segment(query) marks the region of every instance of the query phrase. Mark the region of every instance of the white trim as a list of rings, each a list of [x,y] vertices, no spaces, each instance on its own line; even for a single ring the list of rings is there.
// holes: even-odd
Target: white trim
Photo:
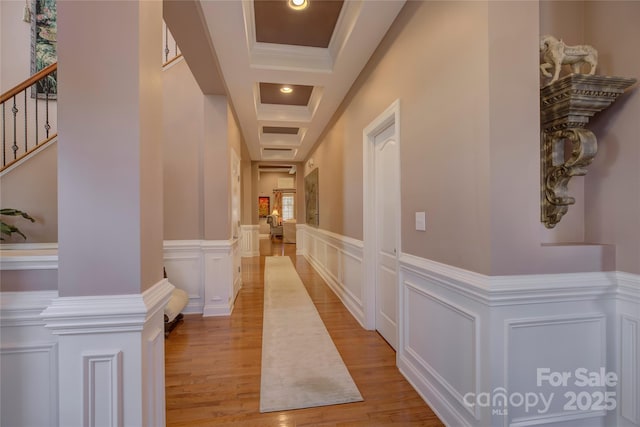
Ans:
[[[539,425],[558,425],[562,423],[566,423],[572,421],[581,421],[592,418],[600,418],[606,416],[606,411],[581,411],[577,413],[559,414],[549,414],[527,417],[515,418],[509,425],[509,427],[525,427]]]
[[[374,182],[375,178],[374,157],[375,150],[373,146],[375,137],[388,128],[394,126],[394,138],[400,146],[400,100],[396,99],[390,106],[370,123],[363,131],[363,240],[364,246],[363,257],[364,279],[363,297],[364,305],[364,322],[367,329],[374,330],[376,326],[376,249],[375,240],[377,227],[374,216],[367,213],[375,212],[375,189]],[[398,255],[401,247],[401,218],[398,214],[396,229],[396,269],[398,280],[398,302],[400,298],[399,287],[400,289]],[[398,206],[400,206],[401,195],[398,194]],[[402,314],[396,306],[398,317]]]
[[[174,288],[166,278],[159,282],[141,294],[58,297],[43,311],[41,315],[47,326],[55,335],[70,335],[138,331],[142,331],[147,320],[151,318],[166,305]]]
[[[85,352],[81,353],[83,369],[82,373],[84,390],[83,395],[83,425],[91,427],[102,425],[116,427],[123,426],[123,374],[122,351],[116,350],[109,352]],[[99,365],[104,365],[102,370],[106,367],[107,373],[101,375],[96,368]],[[99,414],[105,415],[107,419],[98,419]]]
[[[618,299],[627,301],[636,304],[640,304],[640,274],[633,274],[619,271],[614,274],[616,274],[617,284],[617,291]]]
[[[57,136],[49,142],[42,148],[23,157],[7,168],[0,172],[0,177],[2,177],[29,160],[43,152],[47,150],[58,142],[58,138]],[[55,100],[49,100],[52,101],[57,101]]]
[[[0,253],[0,270],[57,270],[58,266],[58,258],[57,249],[23,249],[2,250]]]
[[[622,398],[618,400],[618,404],[621,417],[637,425],[640,424],[640,317],[634,317],[622,314],[620,317],[620,345],[619,349],[620,357],[619,377],[620,381],[620,395]]]
[[[58,290],[54,291],[39,291],[17,292],[0,292],[0,327],[10,327],[25,326],[44,325],[44,322],[40,315],[43,310],[55,299],[58,297]]]
[[[0,251],[11,250],[47,250],[58,249],[58,242],[53,242],[51,243],[0,243]]]
[[[165,251],[170,250],[174,252],[179,251],[196,251],[200,250],[202,240],[164,240],[163,243],[163,248]]]
[[[488,276],[407,254],[402,253],[400,257],[400,268],[404,271],[410,272],[427,278],[453,291],[482,304],[492,306],[586,300],[591,300],[605,298],[614,298],[616,294],[616,281],[617,275],[613,272],[598,272],[555,274],[521,275],[517,276]]]

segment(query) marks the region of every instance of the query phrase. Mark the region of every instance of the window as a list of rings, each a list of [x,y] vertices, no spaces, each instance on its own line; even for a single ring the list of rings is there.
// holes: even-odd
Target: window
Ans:
[[[288,220],[295,218],[294,210],[294,206],[295,194],[290,193],[286,193],[282,195],[282,220]]]

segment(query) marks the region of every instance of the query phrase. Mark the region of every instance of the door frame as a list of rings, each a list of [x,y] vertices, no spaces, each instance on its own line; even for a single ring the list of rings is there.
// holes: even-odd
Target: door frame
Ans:
[[[375,215],[370,214],[375,211],[375,138],[389,127],[394,126],[393,138],[396,140],[400,154],[400,99],[396,99],[390,106],[370,123],[363,131],[363,289],[363,299],[364,325],[367,330],[376,330],[376,238],[377,234],[375,220]],[[397,197],[397,204],[399,208],[396,224],[396,269],[399,278],[399,259],[401,244],[401,205],[400,188],[398,188]],[[400,164],[398,164],[398,184],[401,188],[400,175]],[[401,315],[397,306],[396,311],[398,317],[397,325]],[[398,162],[400,162],[400,155],[398,155]],[[398,303],[400,295],[398,294]]]

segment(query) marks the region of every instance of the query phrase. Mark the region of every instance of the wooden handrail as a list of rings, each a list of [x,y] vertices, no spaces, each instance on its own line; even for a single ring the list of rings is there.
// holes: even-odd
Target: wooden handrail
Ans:
[[[168,61],[163,64],[163,67],[165,67],[176,61],[181,58],[183,57],[182,53],[180,53]]]
[[[45,146],[49,143],[57,138],[58,134],[57,133],[44,140],[37,145],[28,150],[28,151],[16,159],[11,161],[4,166],[0,168],[0,173],[4,171],[25,158],[29,155],[39,150]]]
[[[0,103],[4,103],[4,102],[28,88],[33,85],[46,76],[51,73],[57,70],[57,62],[44,68],[37,73],[32,76],[28,79],[6,92],[0,96]]]

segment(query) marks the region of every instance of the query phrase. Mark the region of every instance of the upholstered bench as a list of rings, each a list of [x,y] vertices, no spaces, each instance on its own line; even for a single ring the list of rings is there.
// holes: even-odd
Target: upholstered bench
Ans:
[[[164,309],[164,320],[165,338],[167,338],[171,332],[184,317],[181,312],[186,306],[189,300],[188,295],[183,289],[175,288],[172,293],[171,297]]]

